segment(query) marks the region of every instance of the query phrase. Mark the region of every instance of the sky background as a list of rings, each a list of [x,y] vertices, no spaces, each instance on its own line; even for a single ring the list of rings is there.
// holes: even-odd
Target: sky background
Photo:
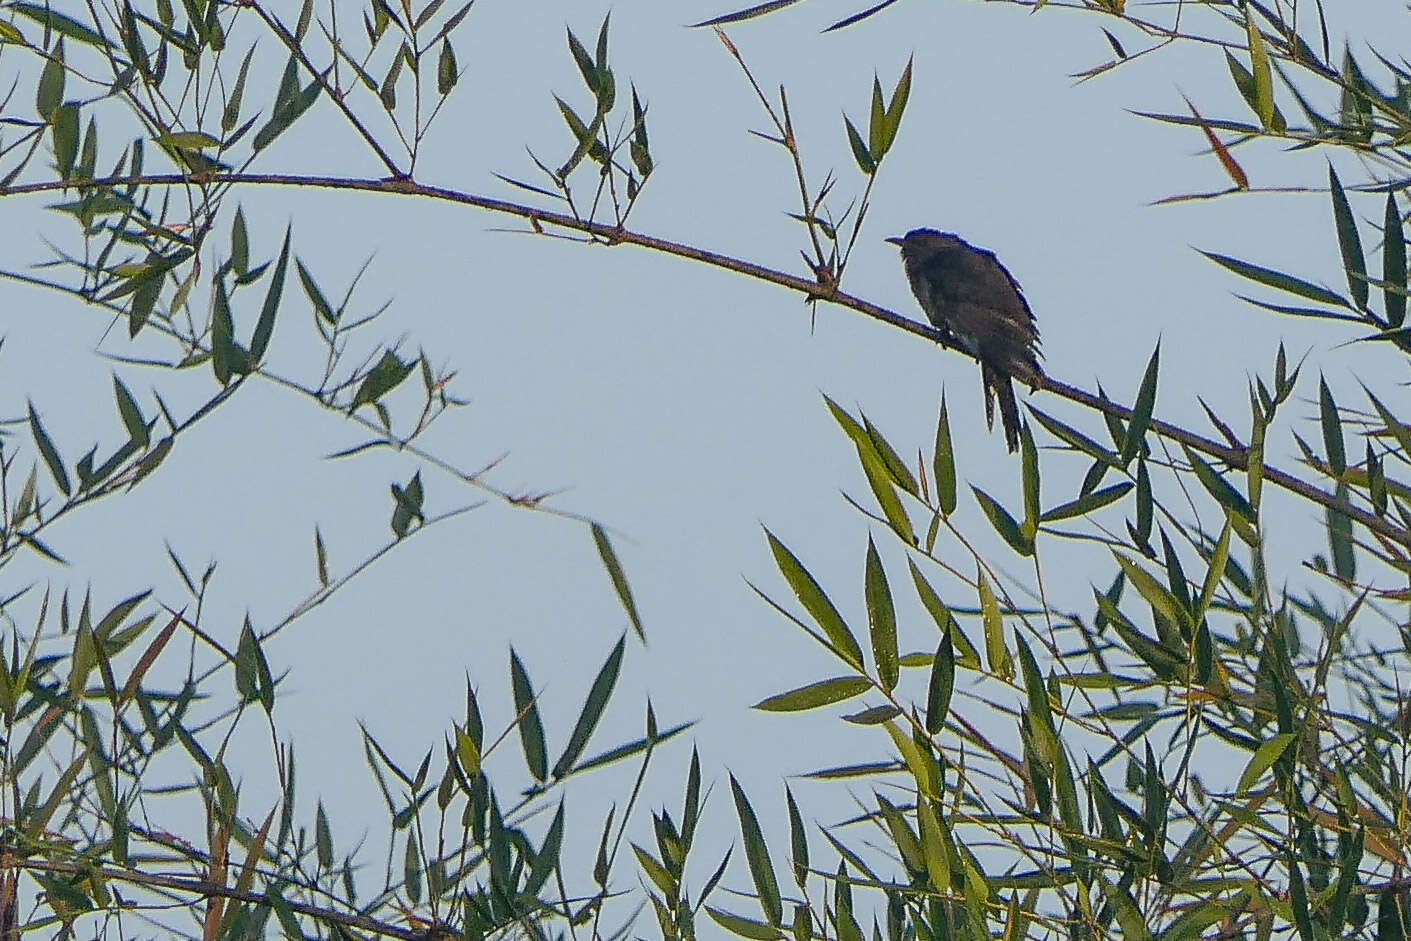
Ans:
[[[975,363],[848,310],[809,307],[783,289],[634,247],[603,248],[502,231],[518,222],[464,207],[403,197],[250,187],[235,194],[250,224],[253,258],[272,258],[292,222],[295,252],[334,298],[370,257],[353,310],[389,309],[358,341],[418,348],[459,373],[453,389],[472,404],[443,418],[422,445],[467,469],[507,455],[490,479],[505,489],[558,492],[553,505],[601,520],[613,532],[650,644],[630,643],[617,697],[588,752],[640,735],[648,696],[663,726],[696,720],[690,736],[665,749],[646,803],[677,808],[692,742],[701,750],[718,852],[734,837],[727,770],[748,787],[782,860],[782,781],[803,771],[890,754],[885,735],[839,723],[841,708],[785,718],[751,711],[760,698],[839,672],[826,654],[750,592],[747,580],[786,600],[760,527],[789,544],[863,633],[862,565],[869,526],[840,493],[872,503],[852,449],[823,406],[822,394],[867,413],[906,455],[930,447],[944,387],[963,479],[1017,507],[1020,466],[986,430]],[[1248,119],[1217,50],[1176,46],[1085,84],[1070,76],[1111,57],[1102,25],[1134,50],[1144,44],[1117,19],[1050,8],[1034,14],[1004,4],[908,1],[841,33],[818,32],[858,6],[817,0],[729,30],[764,89],[786,84],[811,188],[834,172],[836,208],[862,191],[840,115],[865,122],[874,70],[887,90],[914,55],[911,103],[880,177],[843,289],[912,317],[919,316],[888,237],[922,225],[953,231],[997,253],[1021,283],[1041,325],[1046,369],[1056,378],[1130,402],[1154,345],[1163,344],[1158,417],[1208,432],[1197,396],[1245,430],[1248,375],[1270,373],[1279,341],[1350,399],[1358,379],[1401,379],[1404,369],[1388,356],[1337,345],[1351,336],[1262,313],[1231,296],[1243,286],[1192,249],[1224,252],[1344,288],[1326,195],[1255,196],[1154,207],[1167,194],[1223,189],[1229,182],[1196,131],[1157,124],[1130,111],[1181,112],[1183,91],[1209,116]],[[418,535],[268,645],[282,682],[274,721],[299,754],[303,820],[321,797],[341,847],[385,839],[376,787],[364,769],[359,721],[409,767],[463,714],[466,677],[477,687],[489,730],[511,721],[507,675],[512,645],[539,686],[552,756],[564,743],[594,674],[627,623],[583,525],[494,503]],[[683,25],[726,11],[724,4],[647,2],[522,4],[481,0],[455,37],[464,76],[424,146],[418,181],[521,201],[491,173],[534,179],[526,147],[554,165],[572,148],[552,95],[589,110],[563,27],[590,41],[611,9],[611,59],[622,98],[630,79],[648,106],[655,171],[629,223],[636,230],[802,274],[796,188],[786,153],[747,132],[769,126],[751,88],[713,32]],[[412,456],[324,457],[367,437],[355,425],[258,381],[194,432],[142,488],[77,515],[49,534],[68,569],[24,559],[5,570],[5,596],[26,584],[93,595],[100,610],[149,585],[170,604],[183,603],[166,545],[195,570],[218,563],[202,625],[233,647],[244,615],[260,630],[275,624],[316,587],[312,531],[321,528],[337,575],[388,538],[389,486],[419,469]],[[42,291],[0,284],[0,401],[13,417],[32,399],[70,462],[96,440],[119,441],[110,380],[115,368],[151,414],[151,391],[192,404],[213,388],[208,369],[175,378],[103,358],[164,349],[146,338],[133,348],[102,313]],[[384,173],[324,100],[257,161],[255,171],[366,176]],[[33,198],[3,200],[0,254],[11,271],[46,259],[41,237],[71,245],[72,227]],[[317,373],[308,306],[291,275],[270,361],[288,375]],[[1325,184],[1326,156],[1257,146],[1236,151],[1254,185]],[[571,788],[568,808],[584,853],[605,810],[631,783],[627,768]],[[268,808],[268,737],[252,722],[235,749],[250,816]],[[904,650],[934,650],[937,633],[904,589],[904,556],[874,527],[899,595]],[[1092,568],[1068,551],[1044,562],[1056,604],[1088,612]],[[1321,520],[1302,504],[1269,522],[1290,566],[1320,540]],[[796,785],[808,818],[830,823],[851,812],[846,788]],[[1071,500],[1086,463],[1045,456],[1045,507]],[[1382,3],[1333,28],[1373,38],[1405,25],[1405,10]],[[963,488],[959,522],[1003,568],[1029,573],[994,539]],[[246,108],[268,102],[283,58],[263,36]],[[480,500],[476,492],[423,467],[429,512]],[[1098,436],[1094,417],[1042,394],[1026,400]],[[517,742],[509,740],[490,768],[523,776]],[[1353,198],[1359,217],[1380,219],[1381,198]],[[98,163],[111,166],[124,136],[114,131]],[[231,35],[242,51],[258,32],[251,21]],[[390,401],[400,418],[417,407],[413,393]],[[0,61],[7,79],[28,74],[15,56]],[[1282,466],[1293,449],[1287,431],[1276,436]],[[1131,5],[1145,15],[1169,18],[1172,7]],[[697,890],[719,855],[696,862]],[[365,94],[359,112],[386,131]],[[741,859],[726,884],[749,885]],[[1339,163],[1349,183],[1367,169]]]

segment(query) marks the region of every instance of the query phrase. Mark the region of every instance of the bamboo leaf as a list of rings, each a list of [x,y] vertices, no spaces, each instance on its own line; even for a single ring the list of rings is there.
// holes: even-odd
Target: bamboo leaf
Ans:
[[[896,621],[893,599],[874,543],[869,535],[865,569],[865,592],[872,649],[880,681],[884,690],[888,692],[895,688],[899,675]]]

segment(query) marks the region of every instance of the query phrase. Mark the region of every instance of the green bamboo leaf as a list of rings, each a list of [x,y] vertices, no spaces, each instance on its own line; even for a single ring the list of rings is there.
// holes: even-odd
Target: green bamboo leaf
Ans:
[[[765,533],[778,568],[805,609],[819,626],[842,659],[860,670],[864,667],[861,649],[836,608],[823,590],[794,554],[766,528]]]
[[[1153,576],[1142,567],[1122,554],[1114,552],[1113,556],[1117,560],[1128,580],[1157,612],[1172,624],[1190,628],[1190,614],[1175,596]]]
[[[131,440],[140,448],[144,448],[148,445],[150,431],[134,397],[115,373],[113,377],[114,390],[118,411]]]
[[[437,64],[437,89],[439,94],[443,96],[448,95],[453,89],[459,77],[459,71],[454,51],[448,37],[442,40],[442,45]]]
[[[254,51],[253,44],[245,55],[235,81],[232,87],[222,113],[221,126],[223,133],[229,134],[238,124],[246,79]]]
[[[1297,737],[1296,733],[1291,732],[1276,735],[1272,738],[1262,743],[1254,753],[1241,776],[1237,788],[1237,793],[1243,794],[1248,792],[1284,753]]]
[[[1314,929],[1311,917],[1309,901],[1303,876],[1297,860],[1291,856],[1288,860],[1289,880],[1289,901],[1292,909],[1294,922],[1299,934],[1300,941],[1320,941],[1320,936]]]
[[[978,651],[964,633],[955,617],[936,592],[930,583],[916,566],[914,561],[909,558],[908,563],[910,572],[920,600],[934,620],[939,631],[943,637],[950,636],[957,651],[959,664],[970,669],[979,669],[981,665]]]
[[[1118,456],[1081,432],[1035,408],[1030,407],[1030,411],[1049,432],[1075,449],[1093,458],[1105,467],[1117,468],[1121,466]]]
[[[769,925],[746,918],[706,905],[705,910],[716,923],[726,930],[738,936],[763,941],[782,941],[786,936],[783,932]],[[773,0],[772,6],[787,5],[798,0]]]
[[[1330,468],[1335,476],[1341,478],[1347,470],[1344,437],[1337,408],[1331,392],[1324,377],[1320,376],[1319,399],[1321,428]]]
[[[1345,193],[1334,169],[1330,164],[1328,169],[1334,223],[1351,296],[1359,309],[1367,309],[1369,290],[1364,256],[1356,223]]]
[[[53,120],[54,112],[63,103],[66,73],[64,57],[64,44],[61,38],[54,46],[46,58],[36,90],[36,109],[40,120],[47,123]]]
[[[782,901],[766,844],[756,815],[737,779],[732,773],[730,777],[732,792],[740,824],[747,860],[763,912],[770,925],[779,926],[782,921]]]
[[[1211,556],[1206,576],[1193,618],[1193,623],[1202,624],[1225,575],[1229,558],[1230,542],[1233,529],[1232,519],[1227,515],[1225,524]]]
[[[1134,487],[1126,481],[1095,491],[1044,512],[1040,517],[1040,522],[1051,523],[1075,517],[1084,516],[1119,500]]]
[[[863,413],[862,426],[868,440],[880,457],[892,481],[914,497],[920,499],[920,488],[915,478],[911,473],[905,462],[879,429]]]
[[[1141,450],[1144,436],[1149,427],[1154,407],[1159,369],[1160,344],[1158,343],[1147,365],[1133,409],[1133,416],[1128,426],[1120,455],[1121,462],[1125,467]]]
[[[858,131],[849,118],[845,115],[845,127],[850,147],[859,169],[866,175],[870,176],[876,172],[876,164],[869,152],[867,145]]]
[[[845,676],[826,679],[768,697],[755,704],[753,708],[763,711],[778,712],[797,712],[821,707],[848,700],[862,694],[873,687],[867,677]]]
[[[1245,20],[1249,45],[1257,115],[1265,129],[1281,132],[1285,129],[1277,126],[1271,68],[1269,58],[1265,48],[1262,35],[1255,22],[1252,10],[1245,8]]]
[[[972,486],[972,490],[983,511],[994,528],[1016,553],[1025,557],[1033,555],[1033,540],[1026,537],[1018,522],[996,501],[983,491]]]
[[[598,523],[593,523],[591,527],[593,538],[601,559],[620,601],[639,640],[645,643],[644,631],[625,572],[612,546],[606,531]]]
[[[891,475],[882,456],[875,446],[869,441],[857,445],[858,458],[870,488],[893,532],[908,545],[916,545],[916,535],[910,519],[896,492]]]
[[[938,506],[943,516],[949,516],[957,506],[956,472],[944,392],[943,390],[941,401],[933,460],[933,466]]]
[[[251,341],[250,354],[257,361],[263,358],[271,338],[277,311],[281,298],[287,270],[292,227],[287,227],[285,237],[272,279],[269,285]]]
[[[1346,513],[1330,505],[1326,512],[1326,522],[1334,573],[1339,577],[1348,581],[1354,580],[1356,576],[1356,559],[1352,520]],[[1345,481],[1340,481],[1335,490],[1335,496],[1341,501],[1346,502],[1349,498],[1349,487]]]
[[[908,101],[911,88],[914,56],[911,56],[890,97],[885,116],[885,131],[882,150],[878,155],[879,160],[889,150],[896,137]]]
[[[926,730],[933,735],[937,734],[943,729],[954,687],[955,661],[954,647],[950,631],[943,634],[934,658],[930,675],[925,723]]]
[[[62,179],[69,179],[74,168],[78,155],[80,115],[79,105],[68,103],[59,106],[54,112],[52,118],[52,132],[58,176]]]
[[[1187,447],[1185,453],[1202,485],[1224,508],[1232,512],[1251,525],[1254,521],[1254,512],[1247,500],[1241,495],[1220,475],[1208,464]]]
[[[67,497],[71,492],[70,480],[64,467],[62,459],[56,447],[44,429],[32,402],[28,406],[28,416],[31,432],[41,456],[49,470],[56,485]]]
[[[360,406],[375,403],[402,383],[416,366],[416,360],[402,362],[391,349],[385,351],[378,363],[362,380],[349,407],[350,415]]]
[[[879,79],[874,71],[874,81],[870,105],[869,122],[868,151],[879,162],[885,152],[885,137],[886,111]]]
[[[1349,308],[1354,306],[1340,295],[1307,281],[1279,272],[1216,253],[1198,250],[1206,257],[1236,274],[1261,284],[1318,302]]]
[[[880,681],[884,691],[889,692],[895,688],[899,675],[896,623],[894,603],[874,542],[869,535],[865,569],[865,594],[872,649]]]
[[[1408,289],[1406,247],[1402,219],[1396,204],[1393,191],[1388,189],[1384,220],[1383,253],[1383,288],[1385,315],[1388,324],[1394,328],[1401,327],[1405,320]]]
[[[527,768],[536,781],[543,783],[548,778],[547,749],[543,726],[539,714],[536,697],[529,676],[516,652],[511,647],[511,677],[514,706]]]
[[[1028,714],[1035,747],[1040,757],[1051,768],[1057,759],[1057,753],[1060,747],[1054,722],[1046,685],[1029,646],[1017,630],[1014,636],[1028,703]]]
[[[978,575],[978,592],[986,640],[986,654],[990,671],[1009,681],[1013,676],[1013,661],[1005,643],[1002,617],[995,594],[982,570]]]
[[[809,850],[806,830],[795,800],[790,789],[786,786],[786,800],[788,809],[790,829],[791,859],[797,885],[804,886],[809,872]]]
[[[581,755],[599,720],[610,698],[618,677],[625,648],[625,634],[616,644],[598,673],[590,690],[568,742],[552,770],[552,776],[557,779],[568,773]]]
[[[1031,544],[1037,533],[1040,520],[1040,478],[1036,446],[1028,423],[1024,422],[1021,428],[1021,449],[1022,455],[1021,466],[1025,513],[1021,528],[1024,538]]]
[[[48,4],[37,4],[25,2],[8,3],[6,9],[39,23],[49,30],[82,43],[105,49],[114,49],[113,44],[98,33],[76,20],[50,9]]]

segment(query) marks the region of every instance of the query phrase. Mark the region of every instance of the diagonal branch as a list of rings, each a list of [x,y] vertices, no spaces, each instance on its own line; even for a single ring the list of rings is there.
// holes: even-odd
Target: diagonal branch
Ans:
[[[955,349],[933,328],[830,286],[730,256],[615,226],[516,203],[417,182],[404,176],[380,179],[252,173],[211,173],[203,174],[157,174],[21,184],[0,189],[0,197],[57,191],[76,186],[94,187],[235,184],[308,187],[420,196],[526,219],[537,229],[545,225],[585,233],[609,245],[630,244],[724,269],[802,293],[810,301],[828,301],[949,348]],[[1343,514],[1377,534],[1401,546],[1411,549],[1411,531],[1284,471],[1264,465],[1264,479],[1303,498]],[[1249,449],[1230,446],[1153,418],[1149,428],[1158,435],[1215,458],[1237,471],[1248,471]],[[1132,415],[1131,409],[1047,376],[1037,388],[1081,405],[1128,421]]]

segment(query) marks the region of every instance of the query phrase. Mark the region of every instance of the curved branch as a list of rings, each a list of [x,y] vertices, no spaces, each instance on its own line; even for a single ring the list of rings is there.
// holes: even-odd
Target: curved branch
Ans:
[[[727,255],[563,213],[421,183],[403,176],[378,179],[233,172],[225,173],[112,176],[83,181],[28,183],[0,189],[0,197],[55,191],[77,186],[245,184],[320,188],[421,196],[525,219],[537,229],[545,224],[590,235],[608,245],[630,244],[724,269],[802,293],[810,301],[827,301],[955,350],[936,329],[824,284]],[[1293,475],[1267,465],[1263,469],[1264,479],[1305,499],[1341,513],[1401,547],[1411,548],[1411,531]],[[1149,430],[1244,472],[1249,468],[1249,449],[1230,446],[1153,418]],[[1127,420],[1133,415],[1131,409],[1048,376],[1036,387],[1088,408]]]

